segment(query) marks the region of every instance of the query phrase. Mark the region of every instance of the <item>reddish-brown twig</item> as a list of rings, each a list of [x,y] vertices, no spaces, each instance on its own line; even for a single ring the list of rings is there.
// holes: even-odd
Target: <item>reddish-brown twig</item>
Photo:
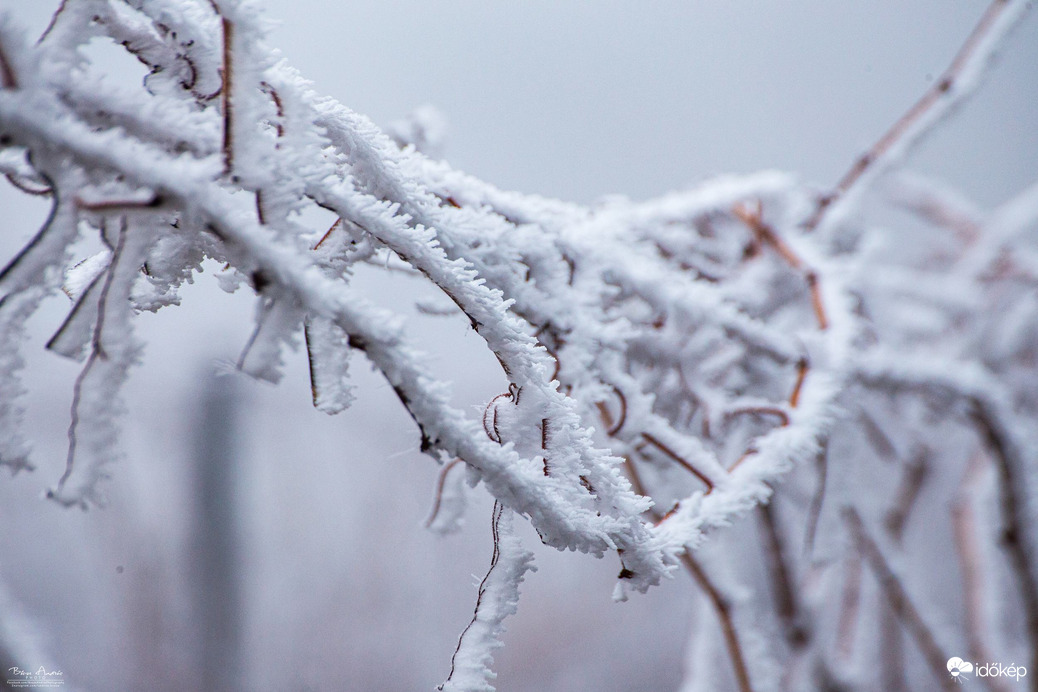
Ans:
[[[1026,466],[1000,424],[996,414],[977,398],[972,398],[970,415],[981,432],[984,442],[994,460],[999,473],[1000,502],[1003,524],[1003,538],[1002,543],[1009,555],[1010,563],[1017,581],[1023,603],[1031,649],[1031,670],[1036,670],[1038,665],[1038,588],[1030,560],[1030,548],[1033,544],[1033,525],[1025,508],[1023,492],[1027,482],[1021,473]],[[1032,690],[1038,690],[1038,674],[1032,681]]]
[[[797,408],[799,403],[802,388],[809,370],[809,362],[805,356],[796,362],[797,373],[795,383],[789,399],[789,404],[791,408]]]
[[[37,45],[43,42],[54,28],[60,16],[65,10],[69,0],[62,0],[59,6],[51,17],[46,28],[37,41]]]
[[[762,244],[770,245],[777,253],[793,270],[802,275],[807,285],[811,298],[812,308],[820,330],[826,330],[829,323],[822,296],[817,272],[805,263],[771,226],[763,221],[762,205],[758,202],[755,209],[751,209],[744,205],[737,205],[732,209],[733,214],[751,229]]]
[[[694,475],[698,479],[706,485],[708,493],[712,491],[714,487],[713,482],[706,476],[680,455],[653,435],[644,431],[641,436],[645,441],[654,446],[667,456]]]
[[[627,403],[626,398],[616,385],[611,388],[616,394],[620,405],[619,416],[614,420],[613,416],[605,402],[596,402],[595,405],[606,429],[606,434],[611,437],[617,435],[623,427],[626,421],[627,413]]]
[[[165,200],[160,195],[154,194],[149,199],[114,199],[98,201],[89,201],[78,198],[75,201],[77,208],[86,211],[100,213],[109,213],[125,211],[155,209],[163,205]]]
[[[232,92],[233,78],[233,24],[225,17],[221,16],[221,21],[223,44],[222,61],[223,65],[222,74],[222,103],[223,127],[222,134],[223,138],[222,147],[224,162],[224,173],[230,175],[233,171],[234,160],[233,149],[234,145],[233,136],[234,121]]]
[[[276,113],[278,120],[274,124],[277,134],[278,139],[284,136],[284,127],[283,123],[284,115],[284,109],[282,100],[276,89],[266,81],[260,83],[261,90],[270,96],[275,108]],[[280,142],[276,146],[280,147]]]
[[[18,81],[14,70],[9,60],[2,44],[0,44],[0,88],[5,89],[18,89]]]
[[[107,360],[108,356],[104,350],[103,337],[109,295],[125,245],[128,228],[127,220],[124,216],[120,221],[120,229],[117,242],[112,249],[112,257],[98,298],[97,315],[91,340],[91,351],[83,368],[77,377],[73,386],[73,396],[70,423],[67,434],[68,446],[65,469],[57,484],[59,491],[71,477],[75,465],[83,390],[87,378],[99,360]],[[57,494],[49,490],[47,496],[52,499],[57,499]]]
[[[922,450],[906,467],[903,478],[894,503],[886,515],[884,521],[886,528],[894,542],[899,544],[902,539],[906,523],[920,493],[927,474],[926,451]]]
[[[499,444],[503,442],[498,425],[497,402],[504,397],[511,399],[511,393],[504,393],[496,396],[489,402],[484,411],[482,418],[483,428],[489,439]]]
[[[680,555],[683,565],[707,597],[718,618],[740,692],[753,692],[742,649],[731,613],[731,605],[712,583],[702,568],[686,550]],[[624,463],[633,488],[637,494],[645,497],[649,496],[634,463],[630,458],[624,457]],[[658,524],[666,519],[668,515],[662,515],[651,507],[646,513]],[[676,511],[677,505],[670,511]]]
[[[771,406],[746,406],[732,409],[724,413],[726,421],[744,415],[767,416],[773,416],[778,418],[781,426],[788,426],[790,421],[788,413],[779,408]]]
[[[434,499],[434,503],[429,516],[424,524],[425,528],[429,528],[433,523],[438,515],[442,502],[442,497],[445,485],[446,479],[451,470],[464,461],[460,458],[456,458],[445,465],[438,475],[436,489]]]
[[[316,244],[312,246],[311,250],[317,250],[331,235],[342,223],[342,219],[338,218],[325,233],[321,238]]]

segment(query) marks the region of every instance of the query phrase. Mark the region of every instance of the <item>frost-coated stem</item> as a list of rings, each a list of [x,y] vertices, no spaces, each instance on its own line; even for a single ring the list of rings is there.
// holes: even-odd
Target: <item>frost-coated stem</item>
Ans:
[[[492,515],[493,553],[489,570],[480,583],[473,618],[462,633],[451,661],[451,669],[446,681],[436,688],[443,692],[493,692],[491,681],[496,675],[490,670],[494,651],[502,646],[501,637],[505,630],[502,622],[517,611],[519,587],[528,571],[535,571],[532,553],[523,549],[513,530],[512,512],[496,501]]]

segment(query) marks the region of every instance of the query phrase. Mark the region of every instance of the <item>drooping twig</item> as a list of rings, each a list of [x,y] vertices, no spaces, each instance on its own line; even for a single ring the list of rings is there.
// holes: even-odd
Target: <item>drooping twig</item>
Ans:
[[[53,189],[48,186],[41,186],[37,187],[9,172],[4,174],[9,183],[22,192],[35,196],[48,196],[53,193]]]
[[[618,387],[613,386],[613,390],[617,395],[620,405],[619,413],[615,421],[613,415],[604,401],[596,402],[595,405],[606,429],[606,435],[612,437],[618,434],[625,424],[627,416],[627,402],[625,397]]]
[[[103,334],[108,297],[126,241],[128,226],[126,218],[122,217],[120,221],[120,228],[117,243],[112,249],[112,256],[103,285],[99,294],[96,321],[92,338],[92,347],[86,363],[76,379],[73,389],[73,400],[71,406],[71,418],[68,430],[68,448],[65,469],[57,484],[59,493],[72,474],[75,464],[78,437],[77,433],[80,421],[80,407],[84,383],[97,361],[107,359],[103,344]],[[58,494],[48,491],[48,497],[56,498]]]
[[[43,244],[44,239],[50,231],[57,217],[62,204],[62,193],[56,186],[54,182],[47,174],[40,171],[40,175],[52,190],[51,205],[46,218],[37,232],[32,238],[0,271],[0,286],[10,277],[18,274],[17,268],[25,261],[36,248]]]
[[[478,619],[479,611],[485,592],[487,582],[498,562],[500,555],[500,543],[499,524],[504,507],[496,499],[492,512],[492,520],[491,524],[493,544],[493,549],[490,567],[480,583],[477,594],[477,599],[472,619],[462,632],[451,660],[451,668],[444,684],[438,688],[443,689],[444,685],[451,681],[455,673],[456,659],[466,635]]]
[[[461,458],[456,458],[445,465],[438,475],[434,501],[430,514],[424,524],[425,528],[429,528],[435,520],[439,513],[441,505],[446,479],[449,473],[459,464],[463,462]]]

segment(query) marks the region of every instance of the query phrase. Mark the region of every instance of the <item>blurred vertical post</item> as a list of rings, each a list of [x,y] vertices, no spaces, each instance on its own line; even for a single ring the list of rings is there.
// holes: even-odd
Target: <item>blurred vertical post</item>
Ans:
[[[240,474],[238,454],[238,410],[240,399],[234,378],[207,376],[204,380],[194,437],[193,510],[190,531],[194,642],[195,646],[194,669],[201,677],[199,688],[214,692],[229,692],[245,689],[242,659],[243,600],[241,593],[241,540],[237,496]]]

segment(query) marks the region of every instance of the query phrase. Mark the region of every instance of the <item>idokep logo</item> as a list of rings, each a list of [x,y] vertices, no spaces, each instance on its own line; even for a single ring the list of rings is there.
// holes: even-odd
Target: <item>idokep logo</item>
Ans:
[[[962,682],[964,674],[973,672],[974,668],[973,664],[957,657],[951,657],[947,663],[947,669],[954,680]]]
[[[1018,681],[1027,675],[1027,668],[1022,666],[1018,667],[1013,664],[1007,666],[997,663],[974,664],[957,657],[951,657],[947,663],[947,668],[952,678],[958,682],[968,678],[968,673],[975,673],[976,677],[1005,677],[1014,678]]]

